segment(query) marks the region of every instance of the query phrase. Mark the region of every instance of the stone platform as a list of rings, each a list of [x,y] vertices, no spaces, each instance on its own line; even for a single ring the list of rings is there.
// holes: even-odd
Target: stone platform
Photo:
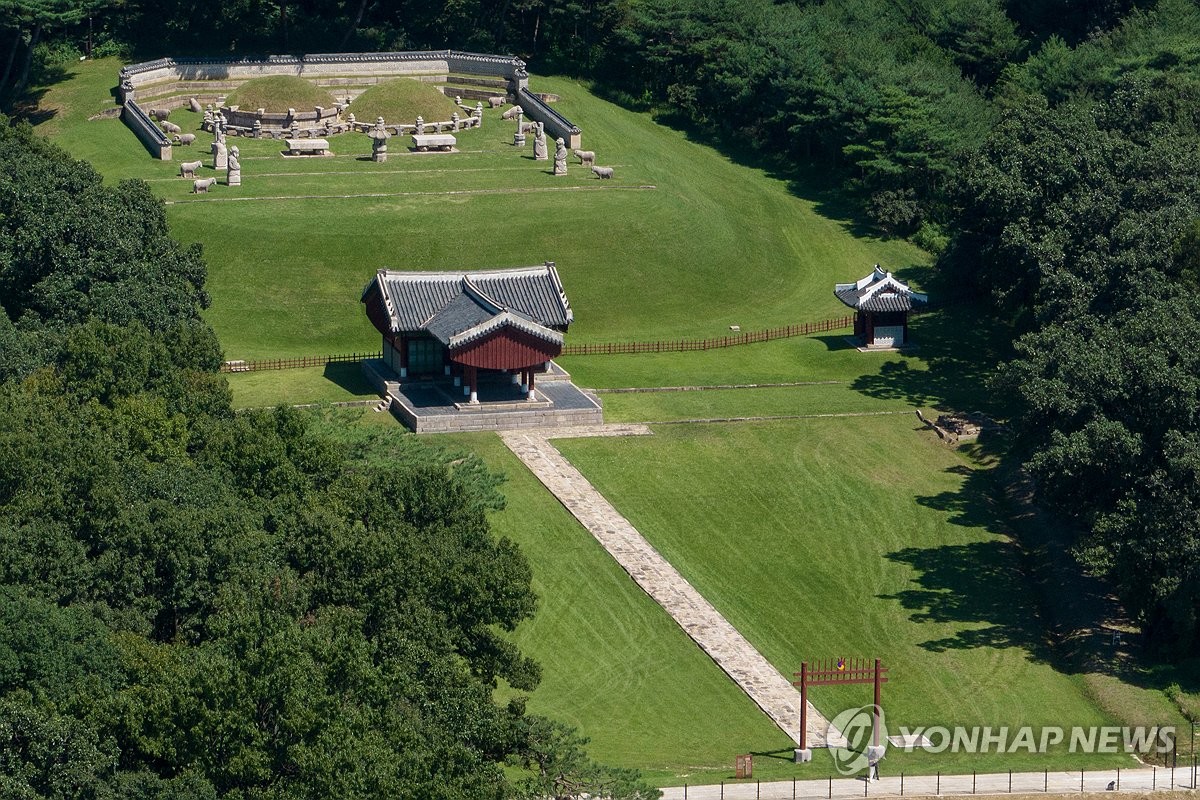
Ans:
[[[468,404],[461,387],[456,387],[450,377],[434,376],[400,379],[380,360],[369,360],[362,365],[366,376],[390,402],[390,410],[404,424],[416,433],[437,433],[484,430],[508,430],[596,425],[603,423],[602,405],[597,397],[575,386],[566,372],[552,361],[549,373],[537,375],[535,391],[538,400],[529,401],[505,375],[480,376],[477,393],[480,403]]]

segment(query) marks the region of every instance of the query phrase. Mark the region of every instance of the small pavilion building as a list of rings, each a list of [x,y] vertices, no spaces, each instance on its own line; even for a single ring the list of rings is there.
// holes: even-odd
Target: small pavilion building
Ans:
[[[913,308],[928,304],[928,295],[910,290],[912,289],[876,264],[872,273],[854,283],[835,285],[834,295],[840,300],[855,311],[854,335],[867,348],[887,349],[901,347],[909,343],[908,330],[908,317]]]
[[[469,404],[479,404],[480,374],[492,379],[501,374],[507,375],[529,400],[536,400],[535,376],[549,368],[551,360],[562,352],[564,335],[574,317],[553,261],[539,266],[492,270],[427,272],[380,270],[361,295],[369,319],[383,337],[383,360],[400,379],[449,376]]]

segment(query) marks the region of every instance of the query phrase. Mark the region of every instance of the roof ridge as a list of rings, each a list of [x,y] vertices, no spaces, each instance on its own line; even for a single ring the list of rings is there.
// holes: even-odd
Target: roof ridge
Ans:
[[[494,298],[475,284],[469,275],[464,275],[461,280],[464,293],[472,299],[484,306],[490,313],[495,314],[509,311],[509,308],[500,303]]]

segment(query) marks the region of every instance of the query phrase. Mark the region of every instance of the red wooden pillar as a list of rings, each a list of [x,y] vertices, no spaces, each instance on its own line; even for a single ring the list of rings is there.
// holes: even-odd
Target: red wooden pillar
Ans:
[[[477,368],[475,366],[468,367],[469,391],[469,402],[474,403],[478,402]]]
[[[873,718],[873,744],[877,747],[880,743],[880,721],[881,699],[881,661],[877,657],[874,661],[874,695]]]
[[[807,680],[808,666],[807,662],[802,662],[800,679],[801,697],[800,734],[800,749],[807,749]]]
[[[529,370],[529,381],[528,385],[529,391],[529,400],[535,400],[535,370],[531,367]]]

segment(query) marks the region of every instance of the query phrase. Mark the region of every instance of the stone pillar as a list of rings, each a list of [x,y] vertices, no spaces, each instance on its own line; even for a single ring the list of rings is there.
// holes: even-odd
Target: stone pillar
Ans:
[[[451,121],[452,127],[452,131],[456,132],[460,130],[460,121],[458,111],[452,113]]]

